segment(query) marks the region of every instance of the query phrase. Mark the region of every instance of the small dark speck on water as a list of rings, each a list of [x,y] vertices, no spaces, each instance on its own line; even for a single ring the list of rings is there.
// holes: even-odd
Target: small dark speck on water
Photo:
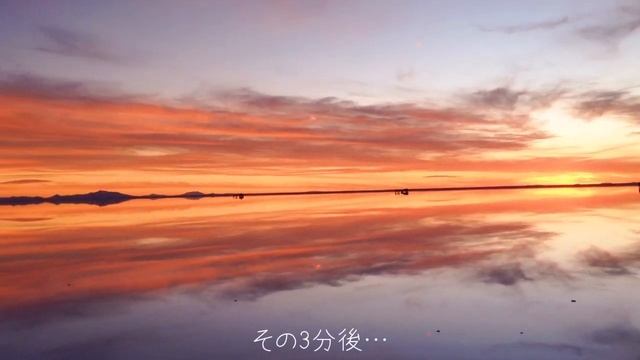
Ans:
[[[442,332],[438,329],[435,331],[438,333]]]
[[[68,283],[67,286],[70,287],[71,287],[71,283]]]
[[[238,302],[238,299],[234,299],[234,302]]]
[[[524,333],[525,332],[521,331],[520,334],[523,335]]]
[[[576,303],[576,300],[574,299],[571,300],[572,303]]]

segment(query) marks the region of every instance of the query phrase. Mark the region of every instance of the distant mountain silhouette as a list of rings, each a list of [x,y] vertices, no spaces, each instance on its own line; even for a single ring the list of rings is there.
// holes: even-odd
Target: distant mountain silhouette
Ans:
[[[56,195],[49,197],[41,197],[37,196],[31,197],[27,196],[9,197],[0,198],[0,205],[26,205],[48,203],[57,204],[87,204],[103,206],[120,203],[137,197],[130,195],[117,192],[113,192],[100,190],[100,191],[83,194],[65,195]]]
[[[55,195],[45,199],[46,201],[54,204],[73,203],[81,203],[102,206],[120,203],[134,198],[134,196],[122,193],[106,191],[101,190],[99,191],[85,194],[71,195]]]
[[[12,197],[0,197],[0,205],[23,205],[40,204],[45,202],[45,198],[41,197],[33,196],[14,196]]]
[[[148,199],[153,200],[171,198],[179,198],[195,200],[207,197],[230,197],[242,200],[246,197],[267,196],[327,195],[336,194],[394,193],[398,195],[408,195],[414,192],[474,191],[487,190],[547,189],[574,188],[634,187],[640,191],[640,182],[614,183],[607,182],[605,183],[571,184],[559,184],[543,185],[539,184],[527,185],[466,186],[460,187],[403,188],[373,189],[338,190],[299,191],[281,192],[241,193],[204,193],[197,191],[186,192],[178,195],[150,194],[138,196],[102,190],[85,194],[63,195],[56,195],[48,197],[34,196],[22,196],[0,197],[0,205],[10,206],[31,205],[47,203],[56,204],[87,204],[101,206],[116,204],[135,199]]]
[[[191,192],[187,192],[180,195],[178,196],[181,197],[191,199],[199,199],[208,195],[198,191],[193,191]]]

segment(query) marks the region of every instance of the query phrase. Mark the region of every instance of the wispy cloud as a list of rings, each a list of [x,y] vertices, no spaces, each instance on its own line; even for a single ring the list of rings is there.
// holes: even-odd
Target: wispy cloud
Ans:
[[[511,256],[519,255],[519,261],[509,261],[502,264],[495,264],[499,259],[493,259],[493,264],[483,266],[478,271],[476,275],[478,279],[487,284],[497,284],[505,286],[514,286],[524,282],[529,282],[550,279],[562,281],[566,281],[572,279],[572,275],[558,264],[554,262],[541,260],[533,258],[534,253],[531,248],[524,247],[517,253],[514,251]]]
[[[150,101],[149,96],[124,93],[118,90],[113,84],[98,82],[92,82],[62,79],[44,77],[28,73],[6,73],[0,72],[0,95],[4,95],[26,97],[30,97],[38,99],[63,100],[70,100],[84,102],[122,102],[126,101],[133,102],[144,100]]]
[[[590,267],[601,271],[608,275],[628,275],[632,273],[624,266],[624,260],[619,258],[607,251],[596,247],[592,247],[580,253],[579,256],[586,265]]]
[[[12,180],[8,181],[0,182],[0,184],[11,185],[31,184],[44,183],[50,182],[49,180],[35,179],[19,179],[17,180]]]
[[[481,280],[487,283],[493,283],[508,286],[514,285],[522,281],[531,281],[533,279],[526,275],[520,263],[514,263],[482,269],[480,273]]]
[[[640,123],[640,98],[626,90],[605,91],[591,91],[578,95],[574,108],[578,115],[588,118],[597,117],[609,114],[625,117],[635,122]]]
[[[396,73],[396,80],[400,82],[406,82],[415,79],[416,75],[416,74],[414,69],[410,67],[411,68],[398,69]]]
[[[110,46],[100,38],[91,34],[76,31],[54,26],[42,26],[38,29],[44,40],[42,45],[36,47],[35,49],[39,51],[63,56],[79,58],[117,64],[125,63],[125,58],[118,54],[116,54]]]
[[[640,330],[635,327],[625,323],[611,326],[597,330],[590,334],[589,339],[599,344],[605,345],[630,346],[637,350],[640,349]]]
[[[477,108],[488,110],[492,109],[499,110],[514,110],[519,107],[526,111],[534,110],[551,106],[556,101],[562,98],[568,90],[557,87],[545,90],[540,90],[536,91],[520,89],[514,89],[508,86],[502,86],[490,89],[480,89],[467,94],[463,94],[463,99],[473,106]]]
[[[614,47],[622,40],[633,33],[640,28],[640,7],[636,6],[620,7],[613,16],[596,24],[582,27],[577,30],[578,34],[585,39],[597,42],[607,46]]]
[[[583,357],[584,349],[580,346],[567,343],[527,342],[515,342],[513,343],[501,344],[493,346],[492,349],[495,351],[520,350],[528,353],[535,352],[542,352],[550,355],[554,353],[560,353],[566,355],[574,355],[577,357]]]
[[[484,107],[511,110],[515,108],[519,99],[527,93],[523,91],[515,91],[506,87],[499,87],[491,90],[479,90],[469,95],[468,98],[473,104]]]
[[[519,33],[542,30],[549,30],[554,29],[567,24],[571,21],[568,15],[560,18],[528,23],[506,26],[497,26],[493,27],[481,26],[477,27],[482,31],[487,32],[497,32],[507,34],[512,34]]]

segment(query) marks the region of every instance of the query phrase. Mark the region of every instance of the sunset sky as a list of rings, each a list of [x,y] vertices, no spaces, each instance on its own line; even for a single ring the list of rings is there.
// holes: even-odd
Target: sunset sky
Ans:
[[[640,6],[637,1],[271,1],[119,1],[1,1],[0,13],[0,196],[87,192],[102,189],[141,194],[154,192],[290,190],[523,183],[566,183],[640,180]]]

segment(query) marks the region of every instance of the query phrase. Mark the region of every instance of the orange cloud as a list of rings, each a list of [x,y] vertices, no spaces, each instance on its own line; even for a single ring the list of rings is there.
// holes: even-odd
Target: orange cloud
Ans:
[[[510,111],[493,111],[497,108],[511,110],[520,97],[537,104],[542,95],[523,91],[516,92],[506,89],[474,93],[474,101],[457,107],[428,107],[417,104],[358,105],[352,102],[333,98],[314,99],[265,95],[247,89],[217,94],[209,102],[215,106],[201,104],[203,99],[184,99],[181,105],[166,105],[141,97],[126,97],[104,90],[99,91],[80,83],[62,83],[30,77],[16,77],[0,85],[0,130],[4,135],[0,148],[0,167],[6,175],[0,188],[0,194],[22,194],[21,189],[38,189],[38,194],[95,190],[98,186],[120,191],[147,187],[147,192],[177,189],[183,192],[205,184],[215,189],[236,183],[254,189],[266,189],[274,186],[343,188],[357,186],[371,187],[381,185],[375,179],[389,178],[403,172],[414,172],[404,183],[423,181],[428,172],[467,172],[464,181],[485,182],[507,178],[511,172],[599,172],[623,180],[638,175],[637,160],[616,158],[594,160],[576,157],[537,157],[533,154],[512,160],[496,160],[484,155],[497,151],[514,152],[532,149],[534,144],[550,136],[535,125],[526,114]],[[11,182],[35,172],[44,176],[51,182],[29,187]],[[261,176],[278,176],[280,180],[258,180]],[[212,175],[227,174],[225,181]],[[390,175],[372,177],[371,173]]]

